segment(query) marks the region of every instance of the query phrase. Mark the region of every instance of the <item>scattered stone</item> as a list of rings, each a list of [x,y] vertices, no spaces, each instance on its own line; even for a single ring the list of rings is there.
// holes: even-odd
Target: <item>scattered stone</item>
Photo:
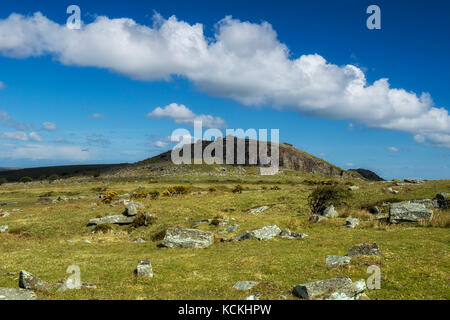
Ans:
[[[322,216],[329,218],[333,218],[338,217],[338,213],[335,209],[333,205],[330,205],[323,211]]]
[[[381,256],[381,251],[378,246],[378,244],[374,242],[375,243],[364,243],[358,244],[348,250],[348,256],[365,255],[376,255]]]
[[[225,230],[218,233],[221,234],[223,234],[230,233],[236,230],[237,230],[237,229],[239,225],[238,224],[234,224],[230,226]]]
[[[409,200],[410,203],[421,204],[428,208],[439,208],[439,204],[437,199],[417,199],[413,200]]]
[[[2,202],[4,203],[0,203],[0,206],[4,206],[15,205],[19,204],[16,202]]]
[[[246,296],[245,300],[259,300],[259,296],[257,295],[251,295],[247,297]]]
[[[139,277],[153,278],[153,273],[151,264],[149,259],[145,260],[139,260],[138,263],[137,267],[135,271],[136,275]]]
[[[283,295],[280,295],[279,299],[280,298],[282,300],[287,300],[287,297]]]
[[[386,189],[390,192],[394,194],[398,194],[399,192],[399,191],[392,188],[393,187],[389,187]]]
[[[271,226],[266,226],[260,229],[255,230],[251,232],[251,236],[257,238],[258,240],[262,240],[271,239],[276,236],[279,235],[281,231],[279,227],[275,225],[269,225]]]
[[[196,229],[180,228],[168,228],[166,232],[163,242],[163,246],[171,248],[175,247],[184,248],[204,248],[208,247],[213,244],[214,238],[214,234],[211,232],[201,231]]]
[[[345,227],[350,228],[355,228],[359,223],[359,219],[350,217],[349,216],[346,220],[346,224]]]
[[[133,242],[138,243],[145,243],[146,241],[144,239],[140,238],[137,239]]]
[[[126,206],[126,211],[125,209],[124,215],[131,216],[136,216],[138,212],[138,211],[137,207],[133,201],[130,201]]]
[[[34,214],[28,214],[30,215],[26,215],[25,218],[28,219],[34,216],[32,215]]]
[[[297,297],[305,299],[314,299],[327,294],[335,292],[343,287],[350,286],[352,283],[351,279],[347,277],[340,277],[336,278],[307,283],[298,285],[293,288],[293,292]]]
[[[255,214],[263,212],[269,209],[271,207],[267,206],[262,206],[260,207],[248,210],[247,213],[250,214]]]
[[[366,288],[366,284],[364,280],[360,280],[358,281],[350,284],[343,287],[332,293],[321,298],[320,300],[359,300],[364,293],[364,292]]]
[[[404,178],[404,182],[412,184],[418,184],[423,182],[422,180],[410,178],[406,178],[405,180]]]
[[[35,294],[31,291],[23,289],[13,288],[0,288],[0,301],[3,300],[36,300],[36,298]]]
[[[212,219],[204,219],[196,221],[193,223],[193,227],[195,227],[201,224],[208,223],[210,223],[214,220]]]
[[[98,218],[92,219],[88,222],[88,226],[96,225],[109,224],[117,224],[121,225],[130,224],[134,222],[135,217],[130,217],[123,215],[114,215],[110,216],[107,216],[102,218]]]
[[[326,258],[326,265],[329,266],[346,265],[350,263],[351,259],[351,257],[347,256],[341,256],[327,255]]]
[[[7,211],[3,211],[5,212],[0,212],[0,217],[5,218],[9,216],[11,214]]]
[[[254,287],[259,284],[259,282],[251,281],[239,281],[234,284],[233,288],[237,290],[249,290],[253,288]]]
[[[91,241],[90,241],[86,239],[81,241],[84,243],[91,244]]]
[[[314,222],[315,223],[320,222],[326,220],[327,220],[327,218],[323,216],[319,215],[312,215],[309,219],[310,222]]]
[[[45,290],[49,289],[50,285],[46,282],[35,276],[31,274],[26,271],[22,270],[21,272],[20,270],[19,281],[19,287],[24,289],[33,290]]]
[[[348,189],[350,191],[358,190],[360,188],[358,186],[352,185],[353,186],[349,186]]]
[[[9,227],[7,225],[3,225],[1,226],[0,227],[0,233],[6,232],[7,231]]]
[[[291,232],[291,237],[295,238],[299,238],[302,239],[308,237],[308,235],[303,233]]]
[[[424,204],[411,203],[407,201],[405,202],[394,203],[390,205],[389,214],[389,219],[391,223],[411,222],[428,221],[432,219],[433,215],[433,211],[426,208]]]
[[[285,239],[292,239],[299,238],[301,239],[307,237],[308,235],[306,234],[294,232],[292,232],[288,229],[284,229],[280,232],[279,236]]]

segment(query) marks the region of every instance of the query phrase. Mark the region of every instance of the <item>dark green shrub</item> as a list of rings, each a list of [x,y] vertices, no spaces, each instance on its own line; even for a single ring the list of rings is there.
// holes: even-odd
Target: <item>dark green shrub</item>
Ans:
[[[137,228],[143,226],[147,226],[151,225],[155,223],[157,219],[155,216],[148,214],[138,213],[135,218],[131,226]]]
[[[322,186],[317,188],[308,196],[308,204],[313,214],[320,214],[330,205],[338,206],[346,203],[346,201],[350,198],[351,194],[348,190],[342,187],[338,186]]]
[[[23,177],[20,179],[20,182],[25,183],[32,182],[33,180],[31,177],[27,176]]]
[[[49,181],[54,181],[60,178],[59,177],[57,174],[53,174],[49,176]]]
[[[0,185],[4,184],[8,182],[7,179],[2,177],[1,179],[0,177]]]

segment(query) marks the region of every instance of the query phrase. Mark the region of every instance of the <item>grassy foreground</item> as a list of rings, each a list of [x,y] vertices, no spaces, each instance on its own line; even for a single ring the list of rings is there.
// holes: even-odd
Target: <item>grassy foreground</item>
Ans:
[[[144,173],[133,176],[115,176],[94,178],[76,178],[50,183],[7,184],[0,186],[0,202],[18,202],[0,208],[11,213],[8,217],[0,218],[0,225],[9,225],[9,232],[0,233],[0,287],[18,287],[18,271],[26,270],[49,282],[63,281],[70,275],[65,273],[68,266],[79,265],[82,281],[96,284],[98,288],[66,291],[36,292],[38,299],[242,299],[251,294],[259,294],[262,299],[297,299],[292,294],[292,287],[297,284],[347,275],[353,280],[366,279],[371,275],[366,273],[368,265],[378,265],[382,270],[381,290],[366,291],[369,299],[450,299],[450,245],[449,212],[435,210],[435,218],[431,223],[391,225],[383,222],[368,220],[370,216],[362,207],[388,200],[433,198],[438,192],[450,192],[450,180],[430,181],[419,184],[397,185],[391,182],[369,182],[356,179],[335,179],[339,184],[359,186],[347,207],[337,209],[343,217],[319,223],[308,222],[310,211],[307,205],[307,197],[315,188],[314,184],[330,178],[287,170],[276,176],[259,176],[256,168],[246,168],[245,173],[228,167],[227,173],[219,173],[216,167],[198,166],[184,170],[175,170],[172,174]],[[223,243],[218,241],[206,249],[167,249],[158,247],[164,230],[173,226],[191,227],[195,220],[213,218],[217,216],[235,220],[240,228],[226,237],[273,224],[310,235],[302,240],[273,239],[265,241],[251,240]],[[128,226],[115,226],[107,232],[93,233],[94,227],[85,226],[90,218],[123,213],[123,204],[102,204],[98,198],[101,190],[116,190],[119,195],[140,190],[148,192],[154,190],[162,191],[168,187],[181,184],[189,186],[191,194],[136,200],[146,206],[146,211],[159,217],[153,225],[134,229]],[[346,255],[348,249],[359,242],[378,242],[383,257],[354,257],[348,267],[326,267],[325,255]],[[155,277],[150,280],[137,279],[133,272],[139,259],[151,259]],[[249,291],[237,291],[231,287],[239,280],[260,281],[260,285]],[[354,229],[343,228],[345,217],[352,215],[364,220]],[[41,203],[37,201],[40,196],[65,197],[71,200],[54,203]],[[264,205],[271,206],[267,211],[257,214],[246,214],[246,210]],[[202,224],[199,229],[215,232],[219,239],[218,232],[226,228]],[[241,194],[231,193],[232,188],[239,183],[246,188]],[[400,192],[394,196],[386,189],[392,186]],[[211,184],[217,188],[217,192],[207,192]],[[138,238],[146,239],[146,243],[133,243]],[[281,190],[270,190],[276,184]],[[13,212],[14,207],[22,210]]]

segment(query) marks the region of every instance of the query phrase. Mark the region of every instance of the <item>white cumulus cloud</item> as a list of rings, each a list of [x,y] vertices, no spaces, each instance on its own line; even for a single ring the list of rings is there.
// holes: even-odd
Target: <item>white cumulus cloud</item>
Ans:
[[[182,104],[171,103],[163,108],[159,107],[148,113],[146,117],[153,118],[170,118],[174,121],[179,124],[189,124],[193,125],[194,121],[202,121],[202,125],[207,128],[221,128],[225,127],[225,122],[222,118],[218,117],[214,117],[210,115],[197,115],[184,105]]]
[[[39,12],[31,16],[14,14],[0,21],[0,55],[19,58],[48,55],[66,65],[89,66],[104,68],[140,80],[152,80],[169,79],[174,75],[185,77],[194,83],[197,87],[211,95],[230,98],[248,106],[271,106],[278,109],[291,109],[307,115],[332,119],[346,119],[364,124],[369,127],[403,131],[414,135],[416,140],[447,148],[450,135],[450,117],[447,109],[436,107],[428,93],[417,94],[401,88],[391,88],[388,79],[382,78],[372,83],[367,82],[364,71],[351,64],[340,66],[333,64],[320,55],[309,53],[294,57],[286,45],[280,42],[276,32],[268,22],[250,23],[226,17],[217,23],[214,37],[210,40],[204,36],[202,23],[191,24],[178,20],[174,15],[167,20],[155,14],[153,27],[141,25],[129,18],[113,19],[100,16],[94,22],[84,25],[81,30],[71,30],[48,19]],[[191,121],[178,118],[179,124]]]
[[[43,124],[42,122],[43,129],[49,131],[53,131],[58,130],[58,126],[54,123],[50,122],[44,122]]]

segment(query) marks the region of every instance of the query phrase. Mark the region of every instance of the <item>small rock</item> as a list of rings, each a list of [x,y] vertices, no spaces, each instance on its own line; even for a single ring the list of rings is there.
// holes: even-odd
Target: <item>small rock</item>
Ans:
[[[50,286],[48,283],[33,275],[23,270],[21,272],[20,270],[19,281],[19,287],[24,289],[33,290],[47,290]]]
[[[349,216],[346,220],[346,224],[345,227],[350,228],[355,228],[359,223],[359,219],[350,217]]]
[[[0,233],[6,232],[7,231],[9,227],[7,225],[3,225],[1,226],[0,227]]]
[[[328,266],[345,265],[350,263],[351,259],[351,257],[345,256],[339,256],[327,255],[326,258],[326,265]]]
[[[138,212],[138,211],[137,207],[133,201],[131,201],[126,205],[126,209],[124,213],[124,214],[128,216],[136,216]]]
[[[365,255],[381,255],[381,251],[379,248],[377,243],[362,243],[357,245],[356,245],[348,250],[348,256]]]
[[[32,291],[23,289],[13,288],[0,288],[0,301],[3,300],[36,300],[36,296],[35,295]]]
[[[237,290],[249,290],[253,288],[254,287],[259,284],[259,282],[251,281],[237,281],[233,287],[233,288]]]
[[[208,223],[210,223],[214,220],[212,219],[204,219],[196,221],[193,223],[193,227],[195,227],[201,224]]]
[[[208,247],[213,244],[214,238],[214,234],[211,232],[201,231],[196,229],[178,228],[168,228],[166,232],[163,242],[163,246],[171,248],[175,247],[184,248],[204,248]]]
[[[262,206],[260,207],[248,210],[247,213],[250,214],[254,214],[263,212],[269,209],[271,207],[267,206]]]
[[[245,300],[259,300],[259,296],[257,295],[251,295],[247,297],[246,296]]]
[[[218,233],[221,234],[223,234],[230,233],[236,230],[237,230],[237,229],[239,225],[238,224],[234,224],[230,226],[225,230]]]
[[[338,213],[335,209],[333,205],[330,205],[324,210],[322,215],[325,217],[332,218],[338,217]]]
[[[110,216],[107,216],[102,218],[98,218],[92,219],[88,222],[88,226],[96,225],[109,224],[117,224],[121,225],[130,224],[134,222],[135,217],[130,217],[123,215],[114,215]]]
[[[340,277],[336,278],[318,281],[298,285],[293,288],[294,294],[300,298],[309,299],[314,299],[328,293],[334,292],[343,287],[351,285],[352,283],[351,279],[347,277]]]
[[[438,204],[441,209],[446,209],[450,208],[450,193],[440,193],[436,195],[436,197]]]
[[[334,292],[321,298],[320,300],[359,300],[362,295],[363,295],[366,288],[366,284],[364,280],[360,280],[358,281],[344,286],[340,288]]]
[[[281,231],[279,227],[275,225],[269,225],[271,226],[266,226],[260,229],[255,230],[251,232],[251,237],[255,237],[259,240],[273,239],[272,238],[280,234]]]
[[[144,239],[140,238],[137,239],[133,242],[138,243],[145,243],[146,241]]]
[[[433,211],[425,207],[425,205],[416,203],[411,203],[407,201],[403,201],[405,202],[394,203],[390,205],[389,214],[389,219],[391,223],[411,222],[430,221],[433,216]]]
[[[86,239],[81,241],[84,243],[91,244],[91,241]]]
[[[283,295],[280,295],[279,299],[283,300],[287,300],[287,297]]]
[[[349,186],[348,189],[350,191],[358,190],[360,188],[358,186],[352,185],[353,186]]]
[[[138,263],[135,273],[139,277],[153,278],[153,273],[151,264],[149,259],[145,260],[139,260]]]

